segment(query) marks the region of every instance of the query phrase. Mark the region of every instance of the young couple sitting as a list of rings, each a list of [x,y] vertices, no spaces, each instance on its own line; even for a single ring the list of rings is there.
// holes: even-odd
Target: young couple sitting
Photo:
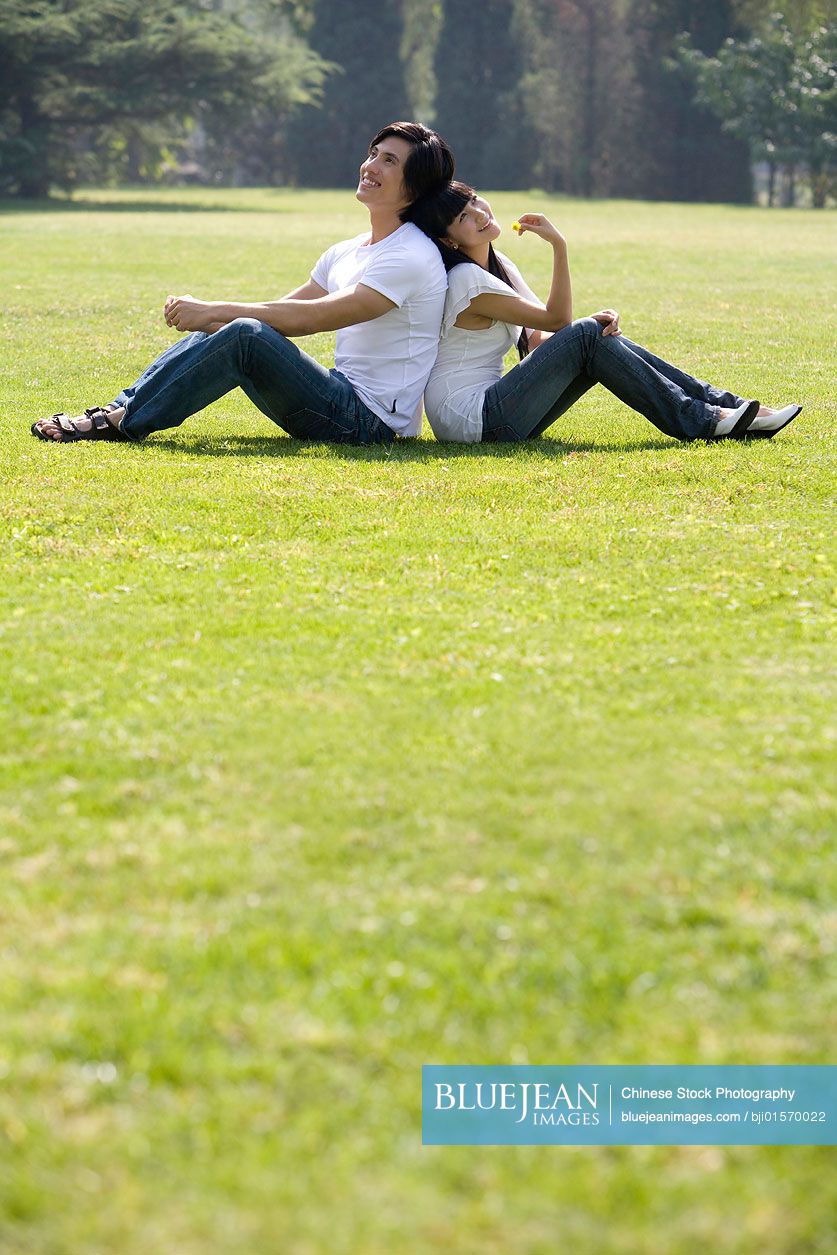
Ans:
[[[604,310],[573,323],[566,241],[547,218],[525,213],[516,228],[539,236],[553,247],[552,289],[544,306],[509,259],[493,250],[500,229],[487,202],[468,186],[453,181],[454,157],[441,136],[416,122],[396,122],[380,130],[361,165],[356,197],[369,209],[370,231],[332,246],[319,258],[307,282],[280,300],[254,303],[220,302],[169,296],[163,310],[167,324],[185,333],[112,401],[73,418],[62,412],[32,424],[33,435],[59,443],[95,439],[139,441],[154,432],[174,427],[238,386],[261,412],[297,439],[368,445],[420,434],[423,407],[438,439],[468,442],[522,440],[537,436],[597,381],[677,440],[769,438],[799,414],[799,405],[775,411],[692,378],[622,336],[616,311]],[[294,343],[294,337],[336,330],[335,369],[327,370]],[[503,377],[503,355],[516,343],[522,361]]]

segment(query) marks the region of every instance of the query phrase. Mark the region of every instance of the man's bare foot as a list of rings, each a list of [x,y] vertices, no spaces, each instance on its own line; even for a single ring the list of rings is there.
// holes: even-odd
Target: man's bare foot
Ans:
[[[66,430],[62,426],[57,417],[52,417],[37,421],[33,426],[33,434],[39,434],[42,439],[48,439],[57,442],[64,442],[67,438]],[[124,407],[117,407],[110,405],[102,408],[107,417],[107,421],[117,432],[125,413]],[[92,432],[95,420],[86,413],[75,417],[70,420],[74,428],[80,433]],[[72,436],[71,439],[85,438],[83,434],[79,436]]]

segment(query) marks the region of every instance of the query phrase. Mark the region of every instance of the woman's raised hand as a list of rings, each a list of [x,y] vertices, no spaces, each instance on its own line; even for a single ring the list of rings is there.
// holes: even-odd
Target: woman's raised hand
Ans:
[[[545,215],[537,213],[528,213],[520,216],[514,227],[521,236],[528,231],[533,233],[551,244],[566,244],[565,239],[554,225]]]
[[[622,331],[619,325],[619,315],[617,311],[608,308],[597,312],[591,316],[603,326],[603,335],[611,335],[618,336],[622,335]]]

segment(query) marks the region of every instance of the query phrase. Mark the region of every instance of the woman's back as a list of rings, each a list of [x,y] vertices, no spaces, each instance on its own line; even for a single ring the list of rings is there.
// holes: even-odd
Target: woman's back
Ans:
[[[516,266],[507,257],[497,254],[512,282],[513,288],[474,262],[460,263],[449,272],[447,294],[438,354],[425,390],[425,409],[436,439],[463,442],[479,442],[482,438],[483,400],[486,390],[502,376],[505,354],[516,344],[521,332],[521,327],[495,321],[482,330],[456,326],[457,318],[464,314],[474,297],[487,292],[524,296],[540,303],[525,283]]]

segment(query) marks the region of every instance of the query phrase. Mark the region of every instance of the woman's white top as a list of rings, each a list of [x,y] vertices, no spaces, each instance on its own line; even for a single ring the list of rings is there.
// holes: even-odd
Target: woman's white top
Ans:
[[[514,286],[510,286],[475,263],[461,263],[450,270],[438,354],[425,389],[425,411],[436,438],[443,441],[480,442],[483,434],[483,402],[486,391],[502,376],[504,356],[516,344],[521,334],[521,327],[496,321],[484,329],[474,330],[455,326],[456,319],[478,295],[486,293],[520,296],[539,305],[543,304],[526,284],[515,264],[502,254],[497,254]]]

